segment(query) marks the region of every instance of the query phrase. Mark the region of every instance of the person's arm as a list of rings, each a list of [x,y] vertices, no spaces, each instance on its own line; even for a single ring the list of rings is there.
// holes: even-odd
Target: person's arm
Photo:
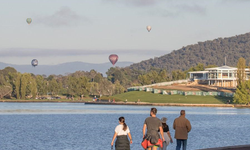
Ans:
[[[164,135],[163,132],[162,126],[159,127],[161,136],[162,136],[162,140],[165,141]]]
[[[191,125],[188,119],[187,122],[187,131],[190,132],[191,130]]]
[[[175,125],[175,121],[174,119],[173,127],[174,131],[176,127]]]
[[[132,141],[132,137],[129,131],[128,135],[130,140],[130,144],[134,143]]]
[[[144,140],[146,129],[147,125],[145,124],[144,123],[143,130],[143,138]]]
[[[170,142],[173,143],[173,142],[170,132],[168,131],[167,133],[170,139]]]
[[[117,135],[116,131],[113,136],[112,143],[111,141],[111,146],[113,146],[114,141]]]

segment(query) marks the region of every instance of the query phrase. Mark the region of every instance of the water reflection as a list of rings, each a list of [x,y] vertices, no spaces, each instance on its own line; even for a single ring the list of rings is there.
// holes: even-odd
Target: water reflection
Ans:
[[[149,113],[149,109],[154,106],[142,106],[110,105],[92,105],[81,103],[0,103],[0,114],[118,114],[145,114]],[[190,113],[188,114],[205,115],[203,114],[210,115],[235,115],[239,114],[244,115],[250,115],[250,110],[246,108],[242,109],[227,107],[181,107],[159,106],[155,106],[158,110],[158,114],[178,114],[180,109],[184,109]]]

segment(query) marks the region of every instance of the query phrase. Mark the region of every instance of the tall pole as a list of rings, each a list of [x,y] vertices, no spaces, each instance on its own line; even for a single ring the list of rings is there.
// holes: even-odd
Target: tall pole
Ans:
[[[226,59],[227,55],[225,55],[225,67],[226,65]]]
[[[226,65],[226,55],[225,57],[225,67]]]

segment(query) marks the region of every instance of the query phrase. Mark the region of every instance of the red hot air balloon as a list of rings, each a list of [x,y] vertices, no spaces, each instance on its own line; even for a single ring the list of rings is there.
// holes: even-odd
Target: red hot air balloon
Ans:
[[[111,54],[109,57],[110,62],[114,65],[118,60],[118,55],[114,54]]]

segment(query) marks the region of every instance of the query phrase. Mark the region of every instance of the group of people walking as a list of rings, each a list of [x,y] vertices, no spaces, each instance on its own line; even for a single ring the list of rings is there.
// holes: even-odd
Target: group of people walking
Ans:
[[[150,113],[150,117],[147,117],[144,122],[143,129],[143,140],[141,144],[144,149],[151,150],[157,150],[159,147],[159,150],[166,150],[169,143],[173,143],[173,141],[171,135],[169,131],[169,127],[166,122],[168,118],[164,117],[160,119],[156,117],[157,112],[157,108],[151,108]],[[173,127],[175,131],[175,135],[176,143],[177,143],[176,150],[180,150],[182,146],[182,150],[186,150],[188,135],[191,129],[191,125],[189,120],[185,118],[185,110],[181,110],[180,112],[180,116],[174,120]],[[120,117],[119,120],[119,125],[115,128],[115,132],[111,143],[111,147],[113,147],[115,140],[115,150],[130,150],[130,144],[132,144],[133,143],[131,134],[128,126],[126,125],[124,117]],[[129,141],[128,139],[129,136]]]

